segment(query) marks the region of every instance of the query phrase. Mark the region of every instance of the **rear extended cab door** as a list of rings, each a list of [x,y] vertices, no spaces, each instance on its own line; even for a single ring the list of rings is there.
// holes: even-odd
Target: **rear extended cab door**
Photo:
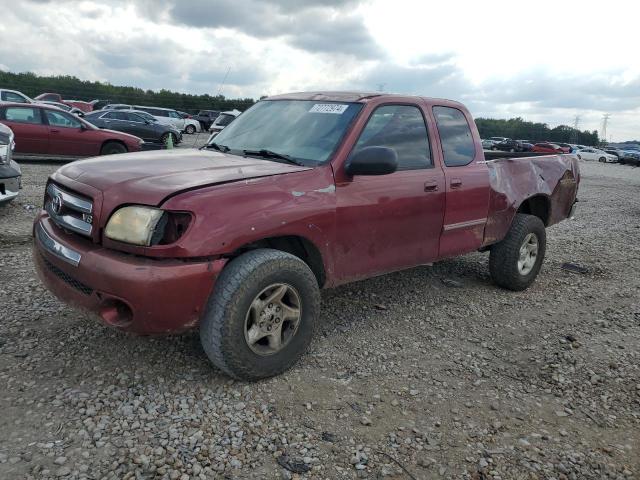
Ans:
[[[489,208],[490,192],[489,170],[485,162],[480,138],[474,121],[465,107],[454,102],[432,104],[430,111],[438,132],[434,146],[438,151],[445,177],[446,203],[442,233],[440,240],[439,259],[471,252],[482,246]]]

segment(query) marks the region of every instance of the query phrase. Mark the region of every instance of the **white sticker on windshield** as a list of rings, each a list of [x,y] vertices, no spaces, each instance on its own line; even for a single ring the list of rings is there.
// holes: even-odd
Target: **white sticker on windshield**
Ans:
[[[345,112],[349,105],[345,104],[336,104],[330,103],[328,104],[314,104],[308,112],[315,113],[322,113],[337,114],[341,114]]]

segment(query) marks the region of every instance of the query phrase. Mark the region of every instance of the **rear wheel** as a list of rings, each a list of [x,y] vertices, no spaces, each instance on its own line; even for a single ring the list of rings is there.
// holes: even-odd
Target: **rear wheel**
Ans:
[[[231,261],[219,276],[203,317],[200,328],[200,336],[203,347],[211,362],[226,374],[242,380],[255,380],[276,375],[289,369],[303,354],[311,342],[315,320],[319,312],[320,296],[317,280],[308,266],[300,259],[288,253],[270,249],[258,249],[246,253]]]
[[[516,291],[523,290],[533,283],[539,272],[543,262],[546,249],[546,233],[544,223],[536,216],[524,214],[516,214],[510,229],[505,238],[491,248],[489,267],[492,280],[498,285],[504,288]]]
[[[195,126],[191,124],[186,126],[185,130],[187,134],[193,134],[196,132],[196,128]]]
[[[125,145],[121,143],[112,141],[113,142],[108,142],[102,147],[101,151],[101,155],[105,155],[116,154],[126,153],[128,150]]]

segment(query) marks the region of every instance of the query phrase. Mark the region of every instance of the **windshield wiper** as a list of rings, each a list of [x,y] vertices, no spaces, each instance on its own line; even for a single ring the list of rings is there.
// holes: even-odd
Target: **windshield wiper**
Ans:
[[[304,166],[304,164],[298,160],[288,155],[276,152],[266,149],[261,149],[259,150],[243,150],[243,153],[248,156],[256,156],[266,158],[280,159],[292,164],[300,166]]]
[[[207,144],[202,148],[212,148],[224,153],[230,152],[230,148],[224,145],[221,145],[214,142],[212,142]]]

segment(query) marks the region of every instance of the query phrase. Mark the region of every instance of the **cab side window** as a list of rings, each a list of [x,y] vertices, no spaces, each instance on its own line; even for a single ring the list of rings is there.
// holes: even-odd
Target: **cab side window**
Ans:
[[[359,138],[354,148],[353,153],[367,147],[380,146],[391,148],[396,151],[398,159],[398,170],[408,170],[428,168],[433,166],[431,158],[429,141],[425,122],[421,112],[417,107],[405,105],[385,105],[377,108],[370,117]]]
[[[451,107],[435,106],[433,110],[442,146],[445,165],[449,167],[464,166],[472,162],[475,156],[475,146],[470,127],[464,115],[460,110]]]

